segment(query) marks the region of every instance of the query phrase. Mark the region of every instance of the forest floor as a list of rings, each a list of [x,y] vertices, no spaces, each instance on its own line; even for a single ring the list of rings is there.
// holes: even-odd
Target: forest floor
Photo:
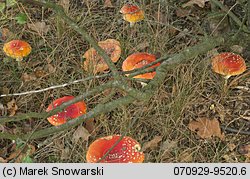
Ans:
[[[240,43],[221,46],[188,62],[177,65],[169,71],[165,80],[148,103],[136,102],[95,118],[92,128],[83,124],[90,132],[79,138],[77,131],[78,127],[44,138],[25,141],[13,141],[6,139],[0,139],[0,161],[15,162],[23,162],[25,157],[34,162],[86,162],[86,152],[90,144],[97,138],[114,134],[120,134],[126,131],[126,135],[134,138],[142,145],[142,149],[145,154],[145,162],[161,163],[166,162],[249,162],[250,145],[250,135],[243,135],[240,131],[250,131],[250,80],[249,75],[228,78],[231,86],[226,94],[223,93],[224,80],[222,76],[213,72],[211,68],[211,58],[214,52],[225,52],[229,51],[237,53],[246,59],[246,63],[249,68],[250,50],[250,43]],[[211,10],[211,3],[206,3],[205,7],[200,7],[194,4],[185,8],[181,7],[186,1],[163,1],[143,0],[133,1],[145,11],[146,16],[144,20],[130,27],[128,22],[124,21],[119,11],[123,4],[123,1],[112,1],[112,6],[96,0],[70,0],[70,5],[65,1],[61,1],[68,16],[74,19],[80,27],[85,27],[96,40],[115,39],[121,42],[122,52],[120,60],[115,64],[120,70],[122,63],[128,55],[137,52],[148,52],[159,56],[178,53],[187,47],[195,45],[205,37],[207,38],[225,33],[233,34],[238,32],[238,26],[218,8]],[[50,86],[62,84],[78,79],[86,78],[89,74],[83,70],[83,53],[91,47],[80,35],[67,25],[50,9],[18,3],[5,9],[1,14],[0,28],[8,31],[7,35],[2,32],[0,44],[1,49],[6,41],[14,39],[21,39],[27,41],[32,47],[32,53],[19,64],[14,60],[7,57],[4,53],[0,53],[0,94],[17,93],[46,88]],[[9,97],[0,97],[0,116],[17,115],[21,113],[38,112],[43,112],[52,101],[66,95],[77,96],[91,88],[109,81],[110,77],[96,79],[38,93]],[[222,131],[224,137],[218,137],[214,136],[203,138],[189,128],[190,121],[202,119],[217,119],[221,126],[226,126],[238,130],[238,132]],[[13,134],[21,132],[30,133],[35,130],[52,126],[47,120],[37,120],[31,119],[18,122],[13,122],[0,125],[0,131],[7,131]],[[95,106],[107,99],[108,91],[104,92],[84,100],[90,110]],[[227,7],[241,19],[244,19],[244,3],[235,5],[235,1],[228,1]],[[18,150],[18,145],[24,142],[31,148],[23,151]],[[243,151],[242,147],[248,146],[249,151],[247,155],[247,148]],[[129,127],[133,120],[135,120],[133,127]],[[138,82],[137,89],[142,88]],[[27,18],[22,19],[23,13]],[[122,92],[115,94],[122,96]]]

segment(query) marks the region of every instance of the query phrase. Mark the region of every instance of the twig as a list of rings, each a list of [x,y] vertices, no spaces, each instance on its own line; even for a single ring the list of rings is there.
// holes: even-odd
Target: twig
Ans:
[[[81,82],[83,82],[93,79],[97,79],[109,76],[111,76],[111,74],[109,73],[107,74],[105,74],[96,76],[92,76],[82,79],[74,80],[74,81],[62,84],[48,87],[48,88],[41,89],[37,90],[33,90],[19,93],[8,94],[4,94],[0,95],[0,97],[13,96],[18,96],[31,94],[43,92],[50,90],[64,87],[74,84]]]
[[[26,119],[35,118],[44,118],[44,119],[50,116],[54,115],[70,105],[80,101],[87,97],[92,95],[98,92],[100,92],[108,88],[112,88],[114,84],[113,85],[113,81],[111,81],[103,85],[98,86],[87,92],[83,93],[83,94],[78,96],[73,99],[62,104],[56,108],[50,111],[51,112],[47,112],[37,113],[33,112],[25,114],[22,114],[10,117],[0,117],[0,124],[7,122],[18,121]]]
[[[240,27],[242,26],[242,30],[247,33],[250,33],[250,32],[246,26],[244,24],[243,26],[241,20],[232,12],[227,9],[222,3],[217,0],[211,0],[212,4],[213,3],[224,11],[231,17],[233,21],[235,21],[238,26]]]
[[[242,90],[249,91],[250,91],[250,88],[245,86],[237,86],[232,88]]]
[[[235,84],[233,83],[237,83],[235,82],[242,78],[246,78],[245,77],[250,75],[250,71],[246,71],[248,72],[244,73],[241,75],[233,79],[228,86],[228,87],[232,87],[231,86]]]
[[[247,135],[250,135],[250,131],[245,131],[240,129],[236,129],[229,127],[227,127],[223,125],[221,125],[221,129],[224,129],[222,130],[230,132],[235,133]]]
[[[213,32],[217,32],[216,31],[221,24],[225,19],[227,17],[228,13],[232,11],[232,9],[238,4],[236,3],[231,7],[230,8],[226,13],[224,16],[217,25],[211,33],[210,35],[213,35],[215,33]]]
[[[97,163],[99,163],[108,156],[108,155],[119,143],[125,136],[127,133],[128,132],[124,132],[119,138],[113,145],[110,149],[109,147],[109,150],[101,157],[102,158],[98,160]],[[137,120],[137,118],[134,118],[134,119],[130,125],[129,125],[127,130],[129,130],[134,124]]]
[[[74,80],[74,81],[58,85],[56,85],[41,89],[37,90],[33,90],[24,92],[9,94],[4,94],[0,95],[0,97],[14,96],[18,96],[32,94],[43,92],[50,90],[64,87],[82,82],[83,82],[94,79],[98,79],[110,76],[112,76],[112,74],[110,73],[106,73],[108,74],[104,74],[95,76],[90,76],[83,79]],[[128,71],[122,72],[119,73],[123,75],[126,74],[130,74],[128,77],[132,78],[133,77],[140,74],[156,71],[154,70],[158,67],[156,67],[148,69],[147,68],[152,66],[166,59],[167,59],[168,56],[160,58],[155,61],[140,68]]]

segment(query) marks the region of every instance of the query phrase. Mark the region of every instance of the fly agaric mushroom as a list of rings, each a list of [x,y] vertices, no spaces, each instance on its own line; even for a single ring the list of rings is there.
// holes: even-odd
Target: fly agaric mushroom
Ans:
[[[135,140],[130,137],[125,136],[122,139],[108,154],[105,158],[100,161],[102,163],[142,163],[144,159],[144,153],[140,151],[141,147],[139,143]],[[115,135],[111,136],[108,136],[100,138],[96,140],[90,145],[86,155],[87,162],[90,163],[97,163],[107,152],[119,139],[122,135]]]
[[[89,48],[91,49],[87,50],[83,56],[86,59],[83,66],[86,71],[90,71],[94,73],[95,74],[99,72],[102,72],[108,69],[110,69],[104,60],[98,53],[94,48]],[[114,63],[118,61],[120,57],[121,53],[121,49],[120,42],[116,40],[112,39],[106,39],[108,40],[98,42],[98,45],[109,55],[111,59]]]
[[[144,19],[144,11],[139,8],[138,6],[130,4],[126,4],[121,8],[120,13],[124,14],[123,15],[123,19],[126,21],[130,22],[130,26],[131,28],[134,24],[135,23],[140,21]]]
[[[148,53],[134,53],[126,58],[122,65],[122,70],[124,71],[128,71],[133,70],[139,68],[141,68],[146,65],[155,61],[156,60],[156,56]],[[143,74],[142,74],[132,77],[134,78],[149,79],[153,79],[156,73],[157,72],[151,72]],[[157,63],[148,68],[153,68],[159,66],[160,64],[161,63]],[[127,76],[130,74],[126,74]]]
[[[215,72],[220,74],[224,76],[225,79],[227,79],[233,76],[241,74],[246,70],[246,65],[244,59],[239,55],[229,52],[223,52],[225,53],[221,53],[212,58],[212,68],[214,71]]]
[[[72,104],[64,109],[62,112],[59,112],[56,114],[47,118],[47,119],[52,125],[57,126],[65,123],[69,120],[76,118],[86,113],[86,104],[82,101]],[[54,100],[48,107],[46,111],[47,112],[48,112],[54,109],[64,103],[73,99],[74,99],[74,96],[64,96],[64,97]]]
[[[6,55],[11,57],[12,58],[16,59],[18,61],[22,61],[23,57],[25,57],[29,55],[31,51],[32,48],[31,47],[27,42],[20,40],[13,40],[4,44],[3,50],[6,54]]]
[[[213,71],[220,74],[224,76],[225,80],[224,88],[224,92],[226,92],[227,80],[232,76],[238,75],[243,73],[246,69],[246,65],[244,59],[239,55],[229,52],[223,52],[225,53],[221,53],[212,58],[212,67]]]

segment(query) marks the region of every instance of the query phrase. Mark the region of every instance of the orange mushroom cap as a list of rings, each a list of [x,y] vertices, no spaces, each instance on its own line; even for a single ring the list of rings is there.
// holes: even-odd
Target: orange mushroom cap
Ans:
[[[83,57],[87,59],[84,62],[84,66],[83,66],[86,71],[90,71],[94,73],[95,74],[99,72],[102,72],[108,69],[110,69],[104,60],[98,53],[94,48],[89,48],[91,49],[87,50],[83,56]],[[108,40],[98,42],[98,45],[109,55],[111,59],[114,63],[118,61],[120,57],[121,53],[121,49],[120,42],[116,40],[112,39],[106,39]]]
[[[104,159],[99,162],[104,163],[142,163],[144,160],[144,156],[143,152],[140,152],[141,147],[139,143],[135,140],[130,137],[125,136],[122,139],[109,153]],[[100,138],[96,140],[90,145],[86,155],[87,162],[90,163],[97,163],[97,161],[101,159],[112,146],[118,141],[121,136],[122,135],[114,135],[112,136],[108,136]]]
[[[122,70],[124,71],[128,71],[143,67],[144,66],[155,61],[156,59],[155,55],[154,55],[147,53],[134,53],[126,58],[122,65]],[[151,79],[153,79],[156,73],[157,72],[152,72],[148,73],[142,74],[132,77],[134,78]],[[153,68],[158,66],[161,64],[159,63],[156,64],[148,68]],[[126,74],[127,76],[130,74]]]
[[[67,107],[61,112],[59,112],[56,114],[47,118],[47,119],[52,125],[57,126],[65,123],[69,120],[76,118],[86,113],[86,104],[82,101],[75,103]],[[64,97],[56,99],[49,105],[46,111],[47,112],[54,109],[64,103],[73,99],[74,99],[74,96],[64,96]]]
[[[242,73],[246,70],[246,65],[244,59],[239,55],[229,52],[223,52],[225,53],[221,53],[212,58],[212,67],[213,71],[220,74],[225,76],[225,78],[230,78],[228,77],[238,75]]]
[[[13,40],[11,41],[10,41],[4,44],[3,50],[6,54],[6,55],[11,57],[12,58],[16,59],[17,61],[21,61],[23,58],[24,57],[28,56],[30,53],[32,48],[31,47],[27,42],[20,40]]]
[[[138,6],[130,4],[126,4],[121,8],[120,13],[124,14],[123,15],[123,18],[124,20],[130,22],[132,26],[134,24],[132,23],[138,22],[144,19],[144,11],[139,8]]]

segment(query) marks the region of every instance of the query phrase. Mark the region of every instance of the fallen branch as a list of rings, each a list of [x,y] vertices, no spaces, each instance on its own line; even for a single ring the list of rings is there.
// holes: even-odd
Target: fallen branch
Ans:
[[[250,135],[250,131],[245,131],[240,129],[236,129],[222,125],[221,126],[221,130],[222,128],[225,132],[226,131],[233,133],[242,134],[246,135]]]

